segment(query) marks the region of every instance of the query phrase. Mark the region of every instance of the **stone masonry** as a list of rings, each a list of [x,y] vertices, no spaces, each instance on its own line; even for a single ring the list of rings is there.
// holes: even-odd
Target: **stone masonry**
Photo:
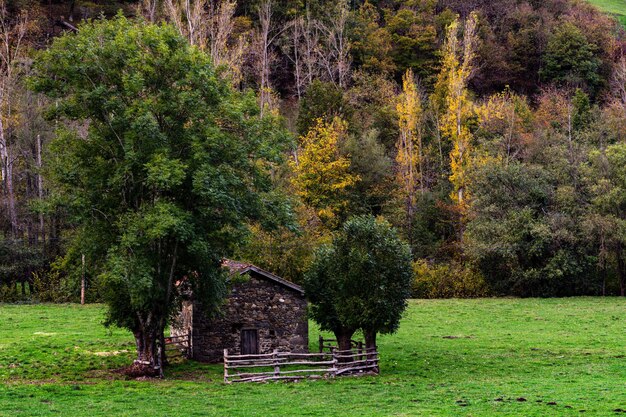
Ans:
[[[172,334],[181,334],[191,331],[192,358],[200,361],[211,362],[221,361],[224,349],[228,349],[229,354],[242,354],[242,335],[246,332],[253,332],[258,353],[270,353],[274,350],[297,352],[308,352],[308,336],[307,303],[301,287],[251,265],[228,261],[224,264],[230,269],[233,277],[230,293],[218,315],[212,318],[203,313],[197,302],[189,301],[184,303],[179,320],[172,327]]]

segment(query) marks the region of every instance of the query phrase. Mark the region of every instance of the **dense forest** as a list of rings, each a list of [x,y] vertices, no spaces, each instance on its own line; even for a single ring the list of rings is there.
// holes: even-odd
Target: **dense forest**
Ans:
[[[40,53],[61,33],[79,31],[85,19],[110,19],[120,12],[141,24],[164,22],[181,34],[193,48],[206,52],[221,78],[236,90],[253,95],[262,113],[278,118],[290,143],[284,151],[285,162],[271,167],[276,190],[263,201],[285,218],[250,222],[245,242],[229,249],[231,257],[252,262],[295,282],[301,282],[317,247],[331,241],[333,234],[352,216],[369,214],[386,218],[411,246],[414,273],[413,297],[626,295],[626,34],[617,21],[584,2],[573,0],[309,0],[230,0],[58,1],[17,0],[2,2],[0,34],[0,159],[2,182],[0,260],[0,300],[11,301],[36,295],[40,300],[74,300],[79,296],[81,275],[87,276],[87,300],[100,300],[101,265],[94,261],[61,194],[55,187],[48,166],[63,153],[49,144],[64,129],[55,115],[55,97],[43,96],[32,85]],[[93,126],[68,121],[73,130],[87,133]]]

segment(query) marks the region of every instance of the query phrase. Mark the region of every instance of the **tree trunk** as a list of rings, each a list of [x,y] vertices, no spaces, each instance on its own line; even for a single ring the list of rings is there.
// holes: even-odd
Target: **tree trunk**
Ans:
[[[163,329],[156,328],[159,326],[147,326],[145,321],[142,320],[142,324],[139,325],[137,329],[133,331],[136,343],[137,351],[137,358],[134,365],[142,368],[141,373],[146,376],[163,377],[163,358],[164,354],[163,343],[164,340]]]
[[[375,362],[377,349],[376,340],[377,336],[377,332],[372,330],[364,330],[364,335],[366,347],[366,354],[365,356],[368,364],[372,361],[371,363]],[[377,365],[376,368],[372,370],[377,373],[380,372]]]
[[[337,341],[338,345],[338,349],[341,351],[350,350],[351,348],[351,341],[352,333],[346,332],[336,332],[335,334]]]
[[[335,336],[337,340],[338,346],[338,351],[347,351],[351,350],[351,343],[352,337],[354,333],[354,330],[343,328],[341,328],[334,331]],[[350,362],[353,360],[350,358],[339,358],[339,362]]]
[[[6,197],[6,205],[11,227],[11,233],[13,238],[18,237],[18,226],[15,202],[15,196],[13,180],[12,157],[9,147],[8,139],[8,135],[2,122],[2,118],[0,118],[0,157],[2,161],[2,174],[5,187]]]
[[[620,242],[617,246],[616,257],[617,257],[618,271],[620,286],[620,294],[622,297],[625,296],[626,290],[626,273],[624,260],[622,250],[622,246]]]
[[[146,369],[146,375],[152,376],[156,376],[159,372],[158,368],[161,364],[161,360],[158,356],[157,351],[157,339],[159,339],[158,335],[154,332],[150,331],[138,330],[133,332],[135,337],[137,349],[137,359],[134,363],[144,366]]]
[[[366,349],[372,349],[376,350],[377,346],[376,345],[377,332],[375,331],[369,330],[365,330],[364,333],[365,342],[366,346]]]
[[[164,332],[161,332],[160,334],[158,350],[160,351],[161,361],[161,367],[160,376],[164,378],[163,372],[163,368],[169,364],[167,358],[165,347],[165,337]]]
[[[163,369],[166,362],[165,343],[164,330],[167,323],[165,311],[158,313],[159,309],[156,309],[157,313],[152,312],[145,314],[137,313],[137,319],[133,333],[135,337],[137,349],[137,359],[134,364],[138,372],[148,376],[153,376],[164,377]],[[170,257],[171,263],[169,267],[167,289],[163,305],[168,306],[170,302],[177,260],[178,242],[176,242],[172,253]]]
[[[266,108],[269,104],[270,98],[270,88],[269,84],[270,66],[270,48],[271,44],[270,33],[271,29],[273,12],[272,7],[272,0],[264,0],[259,7],[259,19],[261,27],[260,38],[260,60],[260,89],[259,93],[260,101],[260,116],[263,117]]]
[[[81,285],[80,300],[80,304],[83,305],[85,304],[85,288],[86,290],[85,281],[85,256],[84,254],[85,253],[81,254]]]
[[[605,297],[606,295],[606,289],[607,275],[607,271],[606,266],[603,261],[602,269],[601,267],[602,285],[602,296]]]
[[[42,169],[42,143],[41,136],[37,135],[36,147],[37,157],[37,166],[38,170],[37,175],[37,188],[38,198],[41,203],[43,200],[43,180],[41,171]],[[40,235],[42,245],[45,245],[46,237],[45,230],[44,215],[40,208],[39,217],[39,237]]]

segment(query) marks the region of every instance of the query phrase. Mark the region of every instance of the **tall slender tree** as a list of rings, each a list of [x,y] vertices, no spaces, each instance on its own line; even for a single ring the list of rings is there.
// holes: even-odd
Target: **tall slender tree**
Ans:
[[[318,62],[329,81],[333,82],[340,89],[345,88],[349,80],[349,76],[351,67],[350,44],[347,34],[347,24],[350,11],[347,0],[340,0],[331,6],[323,21],[318,21],[318,26],[322,35],[322,45],[324,46],[317,49]]]
[[[478,39],[476,33],[478,18],[476,13],[471,13],[465,22],[463,29],[463,38],[461,43],[459,38],[461,30],[460,22],[457,17],[448,27],[446,39],[443,51],[442,68],[437,83],[436,88],[444,98],[445,110],[440,128],[444,137],[448,138],[453,146],[450,154],[450,180],[453,186],[453,192],[451,197],[462,213],[466,210],[469,196],[468,183],[468,172],[472,163],[472,135],[468,122],[474,111],[472,102],[469,95],[468,82],[473,74],[475,53]]]
[[[21,58],[24,37],[27,29],[27,14],[21,14],[14,18],[9,15],[5,0],[0,0],[0,166],[5,197],[5,204],[10,223],[11,234],[15,239],[20,233],[16,203],[16,194],[13,169],[16,157],[12,143],[12,139],[15,122],[15,115],[13,109],[13,92],[17,83],[16,74],[16,64]]]
[[[405,207],[407,220],[407,226],[410,230],[415,212],[418,192],[423,194],[425,190],[424,176],[423,127],[423,110],[419,93],[412,70],[408,69],[403,77],[403,88],[397,107],[400,134],[398,139],[396,160],[399,181],[402,185],[403,192],[406,203]]]

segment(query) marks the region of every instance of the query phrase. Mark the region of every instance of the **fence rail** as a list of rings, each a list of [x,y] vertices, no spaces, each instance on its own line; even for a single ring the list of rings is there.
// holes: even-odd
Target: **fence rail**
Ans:
[[[374,349],[368,349],[340,351],[335,349],[331,352],[313,353],[303,353],[281,352],[276,350],[269,354],[241,355],[230,355],[227,349],[224,350],[224,382],[228,383],[249,382],[260,382],[276,380],[298,380],[306,378],[332,378],[336,376],[374,374],[378,374],[378,352]]]

